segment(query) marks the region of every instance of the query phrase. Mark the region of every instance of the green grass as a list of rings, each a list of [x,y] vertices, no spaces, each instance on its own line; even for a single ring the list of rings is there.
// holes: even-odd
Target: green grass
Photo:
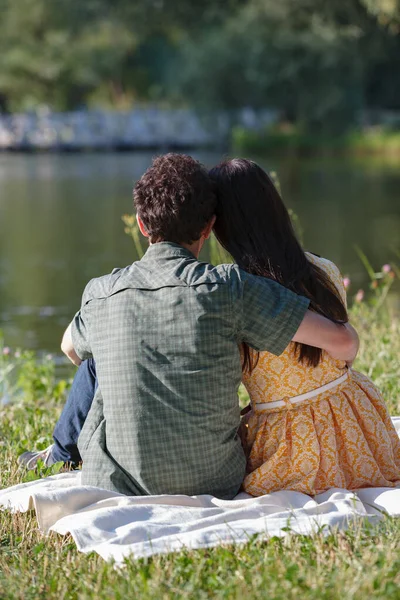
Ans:
[[[125,570],[116,570],[97,556],[78,553],[71,538],[52,534],[47,538],[38,532],[36,519],[32,514],[12,515],[7,511],[0,514],[0,599],[60,598],[99,599],[235,598],[297,599],[400,599],[400,519],[386,518],[374,529],[361,524],[344,533],[335,532],[325,538],[321,533],[308,537],[291,537],[266,541],[254,539],[244,546],[188,552],[127,562]],[[0,408],[0,466],[1,488],[21,482],[23,477],[16,464],[16,456],[39,437],[44,448],[51,440],[51,432],[62,405],[65,388],[55,382],[50,364],[38,368],[31,357],[22,379],[23,395],[16,403]],[[382,389],[392,414],[400,414],[400,320],[390,316],[380,307],[378,294],[374,306],[355,304],[353,318],[361,334],[362,346],[356,367],[369,375]]]

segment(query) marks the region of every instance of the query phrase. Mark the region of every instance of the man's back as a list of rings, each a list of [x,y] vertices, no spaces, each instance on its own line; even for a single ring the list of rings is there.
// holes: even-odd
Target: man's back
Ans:
[[[240,381],[240,360],[235,322],[231,314],[231,295],[225,267],[214,268],[196,260],[190,252],[177,245],[164,243],[151,246],[144,259],[110,276],[91,282],[86,292],[93,297],[86,305],[85,325],[89,333],[91,351],[96,359],[99,387],[103,403],[104,431],[105,438],[100,445],[113,459],[114,485],[119,491],[150,494],[173,493],[199,494],[207,490],[216,496],[232,496],[237,491],[244,476],[245,462],[240,442],[236,434],[239,418],[237,391]],[[84,463],[83,477],[85,482],[104,486],[103,478],[110,475],[92,471],[90,457],[90,452],[88,462],[82,447]],[[92,429],[90,414],[81,439]],[[96,437],[93,441],[99,450],[99,441]],[[90,449],[90,439],[85,442]],[[83,349],[76,340],[76,347]]]
[[[173,243],[158,243],[151,246],[143,259],[129,267],[89,283],[85,292],[81,311],[74,321],[73,334],[74,346],[81,358],[93,355],[96,361],[99,389],[78,443],[84,462],[82,482],[131,494],[195,494],[208,493],[221,497],[232,497],[238,490],[244,475],[245,460],[237,432],[239,417],[237,392],[241,376],[239,345],[243,338],[239,268],[230,264],[216,267],[197,261],[189,251]],[[294,312],[291,293],[265,280],[263,292],[267,295],[272,285],[272,301],[279,305],[286,328],[292,332],[286,321],[292,319],[294,333],[304,313],[308,302],[296,304]],[[271,328],[271,349],[280,351],[290,339],[287,333],[280,339],[280,319],[271,321],[279,337],[274,341],[275,331]],[[266,318],[261,314],[261,340],[267,336]],[[253,318],[254,336],[256,341],[257,321]],[[265,297],[265,306],[272,312]]]

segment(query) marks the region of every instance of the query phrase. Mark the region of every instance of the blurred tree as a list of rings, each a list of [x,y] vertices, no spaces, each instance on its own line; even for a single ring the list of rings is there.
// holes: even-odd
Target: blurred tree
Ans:
[[[366,107],[372,97],[368,85],[376,78],[385,79],[388,89],[394,91],[393,79],[384,78],[383,66],[392,71],[399,54],[399,38],[386,28],[382,28],[376,16],[361,1],[351,0],[345,3],[336,1],[315,0],[250,0],[227,20],[223,28],[214,28],[193,39],[187,39],[180,82],[184,94],[201,107],[232,109],[248,106],[258,109],[266,106],[277,107],[286,119],[292,120],[308,129],[337,130],[353,122],[359,110]],[[374,103],[384,96],[376,92]],[[380,73],[374,73],[378,65]],[[397,93],[397,109],[400,104]]]
[[[376,16],[380,24],[385,27],[389,27],[393,33],[399,33],[400,15],[400,4],[399,0],[361,0],[361,2],[366,8],[369,13]]]
[[[35,108],[39,103],[62,109],[85,104],[91,92],[104,82],[111,86],[117,83],[121,68],[127,55],[134,49],[137,39],[127,25],[106,9],[106,3],[99,0],[89,0],[85,3],[63,0],[19,0],[17,4],[11,0],[0,0],[0,53],[2,58],[0,68],[0,90],[12,110]]]
[[[54,109],[65,110],[87,105],[127,108],[137,101],[190,104],[203,109],[222,108],[233,113],[244,105],[255,108],[278,107],[284,117],[312,129],[336,129],[353,122],[358,110],[363,107],[400,108],[399,30],[400,0],[252,0],[173,0],[84,0],[0,0],[0,111],[30,110],[44,104]]]
[[[66,109],[92,102],[110,104],[117,107],[127,107],[136,99],[146,99],[155,85],[163,87],[163,76],[166,69],[166,58],[172,58],[180,38],[180,31],[195,30],[210,22],[218,22],[241,0],[229,0],[222,6],[216,6],[213,0],[192,1],[179,0],[169,3],[158,0],[144,0],[136,2],[128,0],[38,0],[0,0],[0,91],[3,110],[31,109],[43,103],[59,109]]]

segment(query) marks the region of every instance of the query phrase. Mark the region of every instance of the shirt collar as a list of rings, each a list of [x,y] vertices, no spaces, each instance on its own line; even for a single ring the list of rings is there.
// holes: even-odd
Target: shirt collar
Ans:
[[[181,257],[184,258],[197,259],[189,250],[178,244],[171,242],[165,241],[167,242],[161,242],[155,243],[150,245],[141,260],[155,260],[173,258],[177,258]]]

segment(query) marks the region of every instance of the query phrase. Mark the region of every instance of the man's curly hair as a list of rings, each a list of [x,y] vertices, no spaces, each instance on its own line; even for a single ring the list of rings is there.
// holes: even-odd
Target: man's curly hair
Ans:
[[[209,177],[207,171],[203,165],[188,155],[170,153],[156,158],[135,186],[133,195],[135,208],[142,221],[152,243],[166,241],[178,243],[191,244],[199,239],[205,227],[215,213],[216,207],[216,197],[213,183]]]

